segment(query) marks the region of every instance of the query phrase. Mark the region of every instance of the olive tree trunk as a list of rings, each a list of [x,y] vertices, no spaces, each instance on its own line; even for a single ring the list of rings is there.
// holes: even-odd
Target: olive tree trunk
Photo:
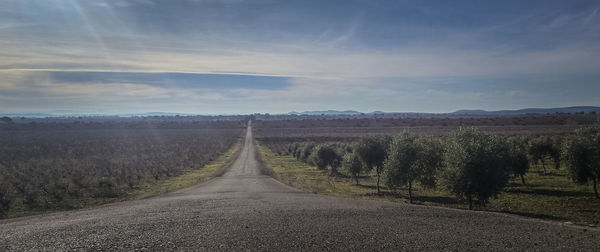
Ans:
[[[541,161],[544,174],[546,174],[546,171],[545,162],[543,158]]]
[[[377,193],[380,194],[381,194],[380,187],[380,174],[381,173],[377,172]]]
[[[467,197],[468,198],[469,210],[472,210],[473,209],[472,202],[472,195],[469,193]]]
[[[600,196],[597,189],[597,180],[598,180],[597,178],[593,178],[593,187],[595,195],[596,198],[600,199]]]
[[[408,182],[409,188],[408,187],[409,194],[409,200],[410,204],[413,204],[412,191],[412,181],[409,180],[409,184]]]

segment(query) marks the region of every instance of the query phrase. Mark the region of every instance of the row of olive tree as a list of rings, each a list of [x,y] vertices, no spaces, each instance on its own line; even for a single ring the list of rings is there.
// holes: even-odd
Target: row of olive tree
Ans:
[[[338,168],[342,165],[343,155],[348,149],[346,145],[340,144],[325,143],[323,144],[316,144],[312,142],[306,142],[304,143],[293,143],[289,148],[288,152],[290,153],[299,160],[307,163],[311,165],[317,166],[318,169],[325,170],[329,167],[331,176],[336,176],[340,174]]]
[[[358,183],[359,178],[361,174],[367,174],[373,170],[375,170],[377,177],[377,190],[380,194],[380,186],[381,176],[384,170],[384,161],[386,160],[388,148],[392,138],[388,136],[371,136],[361,138],[358,142],[350,146],[346,144],[334,144],[330,143],[316,144],[311,142],[297,143],[291,144],[288,151],[290,153],[299,160],[315,166],[320,169],[325,170],[330,167],[330,174],[334,176],[340,175],[338,169],[341,165],[347,173]]]
[[[331,175],[337,175],[340,164],[344,169],[358,184],[360,175],[369,173],[374,170],[377,177],[377,192],[381,194],[381,179],[391,189],[408,186],[409,200],[413,202],[412,191],[416,182],[423,187],[433,187],[440,185],[460,198],[468,200],[471,209],[474,198],[483,203],[491,197],[496,195],[507,182],[511,174],[520,175],[522,179],[529,166],[525,144],[517,139],[507,141],[495,136],[485,134],[474,129],[460,129],[455,132],[444,142],[440,139],[405,133],[394,137],[378,135],[364,137],[350,146],[331,144],[297,143],[291,145],[289,150],[297,159],[308,163],[324,170],[331,166]]]
[[[540,137],[529,140],[523,137],[512,137],[508,138],[487,134],[472,128],[460,128],[445,139],[428,137],[405,133],[392,138],[388,136],[367,136],[350,146],[346,145],[305,143],[292,145],[289,150],[299,159],[323,169],[331,168],[331,175],[337,175],[340,164],[344,169],[358,184],[360,175],[375,171],[377,178],[377,192],[381,192],[380,185],[381,177],[389,189],[408,187],[410,203],[413,201],[412,192],[415,183],[427,188],[439,186],[454,194],[459,198],[467,201],[471,210],[474,201],[484,204],[491,198],[496,196],[507,184],[511,176],[518,176],[525,185],[524,176],[529,169],[530,163],[544,162],[545,158],[551,158],[558,168],[561,161],[565,162],[574,181],[581,183],[592,182],[596,196],[598,197],[597,186],[600,173],[600,132],[599,128],[578,130],[575,134],[564,139],[547,137]]]
[[[491,135],[485,134],[474,129],[463,128],[452,133],[448,139],[443,143],[438,139],[430,138],[406,133],[395,137],[391,143],[385,163],[385,180],[388,187],[393,189],[402,186],[408,186],[409,199],[412,204],[412,191],[414,183],[418,183],[423,187],[434,187],[438,185],[455,194],[457,198],[467,200],[471,210],[474,199],[481,203],[486,203],[489,198],[495,196],[507,183],[512,173],[522,175],[522,170],[527,170],[529,162],[526,155],[521,146],[513,142]]]

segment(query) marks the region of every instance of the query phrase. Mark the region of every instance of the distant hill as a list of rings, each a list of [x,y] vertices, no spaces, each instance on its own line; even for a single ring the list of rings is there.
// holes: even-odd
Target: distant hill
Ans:
[[[483,114],[490,113],[489,111],[481,110],[468,110],[464,109],[466,110],[458,110],[450,114],[472,115]]]
[[[489,116],[512,115],[543,114],[551,114],[564,113],[573,114],[582,112],[588,114],[592,112],[600,114],[600,107],[592,106],[574,106],[570,107],[550,108],[529,108],[514,110],[505,110],[489,111],[478,109],[464,109],[449,113],[434,113],[412,112],[393,112],[375,111],[366,113],[353,110],[322,110],[298,112],[294,111],[287,113],[287,116],[319,116],[321,115],[333,117],[353,117],[358,116],[371,117],[375,116],[380,117],[408,117],[431,116],[437,117],[442,116]],[[48,113],[0,113],[0,117],[4,116],[14,118],[24,117],[29,118],[64,117],[150,117],[163,116],[167,117],[174,116],[194,116],[199,114],[168,112],[152,112],[140,113],[118,114],[95,114],[77,113],[74,111],[55,111]],[[218,114],[214,114],[209,116],[219,116]],[[286,116],[286,114],[279,114],[282,116]]]
[[[188,116],[193,115],[195,114],[181,113],[163,112],[149,112],[145,113],[141,113],[123,114],[118,114],[118,116],[127,117],[137,116],[141,117],[152,116]]]
[[[5,116],[15,118],[21,117],[32,118],[60,117],[137,117],[160,116],[190,116],[196,114],[181,113],[159,112],[136,113],[124,114],[103,114],[95,113],[97,114],[87,113],[65,113],[53,112],[51,113],[0,113],[0,117]]]
[[[43,113],[0,113],[0,116],[4,116],[14,118],[19,117],[38,118],[51,117],[55,116],[55,115]]]
[[[314,111],[294,112],[290,112],[287,114],[292,115],[358,115],[362,114],[361,112],[350,110],[341,111],[335,110],[327,110],[323,111]]]
[[[476,110],[459,110],[450,114],[463,115],[514,115],[537,114],[545,114],[568,113],[578,113],[582,112],[585,113],[596,112],[600,113],[600,107],[590,106],[572,106],[574,107],[551,108],[528,108],[516,110],[500,110],[496,111]]]
[[[324,115],[333,116],[338,115],[342,116],[347,115],[401,115],[405,116],[418,115],[474,115],[515,115],[538,114],[546,114],[567,113],[571,114],[584,112],[585,113],[596,112],[600,114],[600,107],[592,106],[574,106],[572,107],[550,108],[529,108],[514,110],[505,110],[489,111],[478,109],[464,109],[449,113],[424,113],[402,112],[390,112],[376,111],[367,113],[351,110],[346,110],[342,111],[336,110],[294,112],[289,112],[288,115]]]

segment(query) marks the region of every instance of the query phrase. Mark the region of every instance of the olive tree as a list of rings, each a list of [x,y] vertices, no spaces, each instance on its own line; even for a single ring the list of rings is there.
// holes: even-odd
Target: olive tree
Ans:
[[[306,162],[310,161],[309,158],[315,146],[315,144],[311,142],[307,142],[309,143],[304,143],[298,156],[298,159],[304,162]]]
[[[473,200],[477,199],[480,203],[485,204],[490,197],[496,196],[501,189],[507,184],[509,177],[509,159],[508,150],[506,142],[499,138],[482,133],[472,128],[462,128],[452,133],[446,144],[446,150],[444,154],[444,168],[440,170],[440,182],[447,190],[453,193],[460,199],[466,199],[471,210]]]
[[[552,159],[557,169],[560,167],[560,148],[558,144],[558,139],[555,139],[548,136],[542,136],[532,139],[530,142],[528,151],[530,156],[532,160],[535,164],[541,163],[545,174],[546,172],[545,159],[550,158]]]
[[[563,143],[562,156],[569,172],[571,178],[577,183],[583,184],[591,181],[596,198],[600,198],[598,191],[597,185],[600,178],[600,128],[598,127],[591,128],[579,129],[572,135],[567,137]]]
[[[13,189],[10,183],[7,182],[9,181],[4,179],[3,180],[4,176],[0,176],[0,219],[7,217],[7,214],[10,209],[13,199],[13,194],[12,196]],[[1,166],[0,164],[0,168],[5,168]],[[0,175],[5,175],[3,174],[0,173]]]
[[[527,154],[527,148],[525,140],[521,138],[513,138],[509,139],[508,144],[509,144],[508,148],[509,161],[509,165],[514,175],[520,177],[523,185],[526,185],[525,181],[524,176],[530,168],[530,163]]]
[[[296,159],[300,160],[300,158],[303,148],[303,144],[299,143],[291,149],[293,150],[292,154]]]
[[[359,157],[356,153],[351,152],[347,152],[343,157],[343,161],[342,165],[345,171],[349,173],[351,177],[355,180],[357,185],[359,184],[359,178],[360,174],[363,170],[363,165]]]
[[[365,167],[364,167],[367,172],[375,169],[377,177],[377,191],[379,195],[381,193],[380,188],[380,180],[384,165],[384,162],[387,156],[387,150],[389,143],[391,139],[389,136],[367,136],[361,138],[356,145],[354,149],[356,153],[359,157]]]
[[[396,137],[391,141],[384,167],[385,173],[384,179],[386,184],[389,188],[396,188],[400,186],[408,186],[409,198],[410,203],[413,203],[412,190],[415,181],[420,183],[419,184],[425,187],[434,187],[436,182],[435,177],[436,170],[441,166],[442,158],[442,149],[439,142],[418,136],[405,133]]]
[[[315,165],[320,169],[326,170],[328,166],[331,167],[331,175],[335,175],[338,174],[337,168],[340,166],[341,160],[340,155],[336,152],[336,148],[329,144],[320,144],[315,146],[312,152],[312,160]]]
[[[295,157],[296,157],[296,152],[299,146],[299,143],[293,143],[288,146],[288,154],[290,154]]]

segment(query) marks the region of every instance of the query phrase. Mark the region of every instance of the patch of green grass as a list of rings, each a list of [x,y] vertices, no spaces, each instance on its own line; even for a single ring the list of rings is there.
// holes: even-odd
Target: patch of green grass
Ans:
[[[274,177],[283,182],[289,185],[303,190],[308,192],[357,198],[366,198],[385,199],[395,201],[404,201],[404,199],[395,197],[379,196],[374,197],[372,193],[376,192],[375,185],[375,179],[371,177],[365,177],[360,180],[360,185],[355,185],[352,179],[330,176],[328,171],[321,170],[297,160],[293,157],[289,155],[279,155],[273,152],[267,147],[257,142],[257,148],[266,167],[271,170]]]
[[[543,174],[540,167],[534,167],[525,177],[527,185],[522,185],[520,178],[512,179],[504,192],[484,206],[475,206],[475,210],[502,212],[537,218],[582,224],[598,225],[600,221],[600,200],[595,198],[590,185],[577,185],[568,178],[567,172],[564,168],[557,170],[553,168],[547,168],[548,174]],[[392,191],[383,186],[381,195],[376,194],[376,178],[373,173],[359,179],[360,185],[356,185],[352,178],[330,177],[328,171],[319,170],[315,167],[299,161],[289,155],[279,155],[273,152],[267,147],[257,142],[257,146],[266,167],[272,170],[275,178],[291,186],[314,193],[355,198],[363,198],[396,202],[408,203],[408,191],[404,189]],[[413,190],[414,203],[418,204],[466,209],[468,208],[467,203],[458,201],[454,195],[439,189],[424,189],[416,186]]]
[[[31,209],[13,208],[8,214],[8,218],[12,218],[32,215],[45,214],[59,211],[90,207],[108,203],[128,200],[143,199],[182,189],[193,185],[201,183],[221,174],[237,157],[241,149],[241,141],[238,141],[224,154],[220,156],[215,160],[198,169],[186,169],[181,175],[159,180],[148,181],[138,184],[132,190],[128,190],[123,194],[118,197],[111,198],[103,197],[101,198],[87,197],[76,199],[69,199],[69,208],[42,209]]]
[[[563,221],[568,221],[581,224],[593,224],[598,225],[600,222],[600,200],[595,198],[594,194],[590,185],[578,185],[569,179],[567,172],[564,168],[558,170],[551,168],[546,175],[537,169],[527,174],[525,178],[527,185],[522,185],[520,179],[514,179],[505,190],[497,199],[491,201],[486,208],[487,210],[511,213],[528,216]]]

